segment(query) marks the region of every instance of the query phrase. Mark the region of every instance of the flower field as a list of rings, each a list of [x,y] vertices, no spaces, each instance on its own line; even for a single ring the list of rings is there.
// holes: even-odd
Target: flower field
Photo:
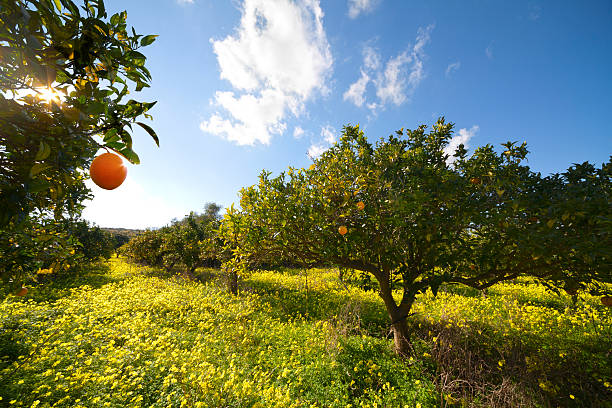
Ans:
[[[610,406],[612,391],[611,377],[612,313],[591,296],[581,294],[575,305],[568,296],[554,294],[535,284],[524,281],[497,285],[486,294],[442,288],[435,298],[430,293],[419,298],[409,319],[413,332],[414,356],[402,361],[394,355],[387,334],[387,318],[378,296],[341,282],[334,270],[255,271],[243,282],[240,296],[230,296],[219,282],[217,271],[199,270],[198,282],[128,264],[122,259],[115,259],[81,276],[57,280],[33,289],[25,300],[9,296],[0,305],[0,406],[39,407],[362,407],[510,406],[517,403],[527,406]]]

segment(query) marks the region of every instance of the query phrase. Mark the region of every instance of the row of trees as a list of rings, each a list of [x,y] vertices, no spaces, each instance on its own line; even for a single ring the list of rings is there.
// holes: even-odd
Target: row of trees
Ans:
[[[288,262],[306,267],[326,265],[349,269],[365,277],[372,277],[389,315],[398,353],[408,353],[410,334],[406,319],[418,294],[430,290],[435,294],[442,284],[461,284],[480,289],[521,276],[531,276],[550,286],[572,293],[588,285],[592,290],[606,291],[601,283],[612,283],[612,160],[598,168],[588,163],[572,166],[565,172],[544,177],[524,164],[528,152],[525,144],[505,143],[500,153],[490,145],[478,148],[470,156],[462,145],[450,157],[446,152],[454,127],[440,118],[429,131],[425,125],[413,130],[401,130],[372,144],[357,126],[346,126],[338,143],[317,159],[309,169],[290,169],[276,177],[264,171],[258,184],[241,190],[240,208],[230,207],[221,221],[216,210],[201,222],[195,215],[162,230],[148,232],[129,243],[130,251],[139,262],[170,268],[180,262],[192,271],[206,259],[216,258],[228,273],[231,291],[236,292],[238,276],[249,268]]]
[[[183,267],[191,276],[197,267],[218,267],[220,263],[220,243],[217,233],[221,219],[220,213],[221,207],[214,203],[209,203],[202,214],[191,213],[180,221],[175,221],[169,225],[156,230],[148,230],[138,235],[121,248],[121,252],[130,257],[133,261],[143,265],[161,267],[169,271],[176,267]]]

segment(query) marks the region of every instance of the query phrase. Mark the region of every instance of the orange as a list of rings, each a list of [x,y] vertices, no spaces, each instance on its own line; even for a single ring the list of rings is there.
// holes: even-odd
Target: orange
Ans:
[[[21,297],[25,296],[28,292],[28,289],[25,287],[21,287],[21,288],[16,294],[16,296],[20,296]]]
[[[470,181],[473,185],[477,185],[480,184],[481,181],[480,178],[476,177],[472,178],[471,177]]]
[[[612,296],[604,296],[602,297],[601,298],[601,303],[606,306],[611,307],[612,307]]]
[[[363,210],[365,208],[365,204],[361,201],[357,203],[357,206],[358,210]]]
[[[104,189],[113,190],[122,184],[127,175],[127,169],[123,163],[123,160],[117,155],[110,153],[104,153],[93,160],[90,167],[90,175],[95,184]]]
[[[347,227],[343,225],[338,228],[338,232],[342,235],[345,235],[348,231]]]

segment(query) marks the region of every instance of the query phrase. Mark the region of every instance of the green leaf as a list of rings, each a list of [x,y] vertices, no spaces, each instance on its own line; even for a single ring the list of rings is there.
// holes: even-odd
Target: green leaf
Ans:
[[[35,157],[35,161],[39,161],[44,160],[49,157],[50,153],[51,153],[51,149],[49,145],[43,141],[41,141],[40,144],[39,149]]]
[[[156,133],[151,127],[144,123],[140,122],[135,122],[144,129],[154,140],[158,147],[159,147],[159,139]]]
[[[105,142],[105,146],[119,151],[120,150],[124,148],[125,146],[122,142],[118,141],[110,141],[106,143]]]
[[[33,177],[45,170],[51,167],[51,165],[43,163],[37,163],[31,167],[29,175],[31,179]]]
[[[61,3],[60,0],[54,0],[55,5],[60,12],[62,9]]]
[[[146,46],[152,44],[155,40],[158,35],[145,35],[141,40],[140,45],[142,46]]]
[[[97,115],[105,112],[106,105],[102,102],[94,101],[87,106],[86,110],[88,114]]]
[[[127,147],[124,148],[120,150],[119,149],[119,153],[123,155],[130,163],[135,164],[140,164],[140,160],[138,156],[131,148]]]
[[[128,131],[124,129],[122,129],[119,133],[122,141],[124,142],[127,147],[131,148],[132,144],[132,138]]]
[[[106,143],[118,141],[119,139],[118,133],[116,128],[113,128],[106,132],[106,133],[104,136],[103,141]]]
[[[115,14],[111,17],[110,22],[113,26],[115,26],[120,23],[121,18],[119,14]]]
[[[40,180],[38,179],[31,183],[29,187],[29,191],[32,193],[38,193],[45,190],[49,189],[50,185],[49,181],[44,180]]]

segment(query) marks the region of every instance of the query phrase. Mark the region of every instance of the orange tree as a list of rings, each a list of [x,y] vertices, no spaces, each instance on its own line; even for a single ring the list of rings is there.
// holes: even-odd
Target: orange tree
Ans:
[[[180,221],[174,221],[170,224],[157,230],[149,230],[134,237],[122,248],[122,252],[129,256],[134,261],[144,265],[162,267],[169,271],[178,265],[184,266],[191,275],[199,266],[218,266],[219,247],[217,235],[220,219],[219,211],[222,207],[214,203],[207,203],[203,213],[192,212]]]
[[[525,144],[507,143],[499,154],[489,145],[477,148],[470,157],[461,145],[450,162],[444,150],[452,136],[452,125],[440,119],[428,133],[426,126],[394,134],[371,145],[358,126],[346,126],[338,143],[321,155],[308,170],[292,168],[274,178],[264,170],[258,184],[241,190],[239,216],[227,217],[225,222],[240,224],[224,228],[237,244],[233,253],[252,262],[288,257],[301,260],[305,266],[326,264],[360,271],[373,277],[390,318],[396,350],[402,355],[410,350],[408,317],[416,295],[430,289],[436,294],[441,284],[462,284],[482,289],[501,281],[528,274],[556,286],[579,286],[591,281],[610,282],[611,239],[611,163],[597,169],[588,164],[572,167],[566,173],[543,177],[522,164],[528,153]]]
[[[138,50],[156,40],[154,35],[140,36],[126,25],[126,11],[108,17],[102,0],[88,0],[80,7],[70,0],[0,0],[0,129],[0,278],[16,282],[38,268],[43,248],[55,248],[60,255],[70,248],[66,231],[61,230],[61,219],[78,217],[89,192],[84,185],[85,171],[99,147],[116,150],[133,163],[138,163],[138,157],[132,149],[131,127],[138,124],[158,142],[157,135],[148,125],[140,121],[141,117],[151,118],[147,112],[154,104],[129,98],[130,90],[138,91],[147,86],[151,78],[145,66],[146,57]]]
[[[215,245],[216,233],[220,219],[219,212],[221,207],[213,203],[208,203],[204,213],[200,214],[192,212],[183,219],[174,223],[170,226],[165,228],[162,238],[163,242],[161,248],[163,255],[163,266],[170,271],[175,264],[180,264],[184,266],[190,274],[193,274],[198,267],[207,265],[210,266],[216,264],[216,254],[213,247]]]

